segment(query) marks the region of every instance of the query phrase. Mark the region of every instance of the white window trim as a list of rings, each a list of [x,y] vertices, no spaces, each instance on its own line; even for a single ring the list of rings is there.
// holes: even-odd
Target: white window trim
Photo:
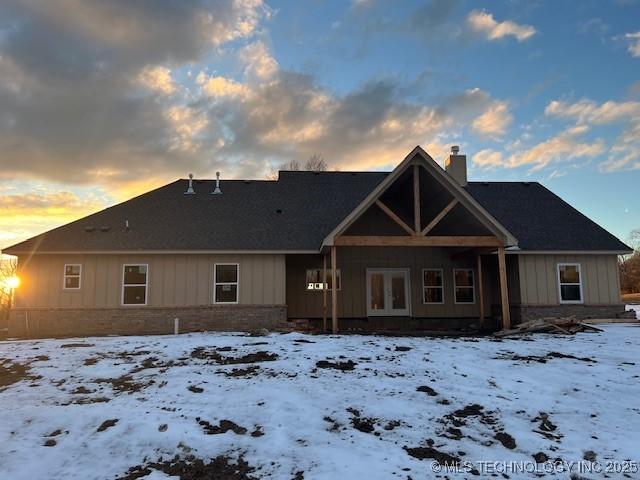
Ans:
[[[453,270],[453,283],[454,289],[453,287],[454,304],[467,305],[476,304],[476,292],[475,277],[475,273],[474,269],[470,268],[457,268]],[[472,276],[471,286],[458,286],[456,283],[456,271],[470,271]],[[458,302],[456,298],[456,288],[472,288],[473,300],[470,302]]]
[[[213,304],[238,304],[240,296],[240,263],[226,263],[214,263],[214,270],[213,274],[214,278],[213,295]],[[216,291],[217,285],[236,285],[236,301],[230,302],[216,302]],[[237,269],[237,277],[236,282],[217,282],[217,266],[225,266],[234,265]]]
[[[318,270],[322,273],[323,268],[307,268],[305,271],[305,291],[310,292],[321,292],[326,288],[328,292],[332,290],[328,288],[328,282],[324,282],[325,284],[323,289],[311,289],[307,288],[308,284],[306,280],[308,272],[311,271]],[[336,275],[338,279],[339,288],[335,289],[338,291],[341,291],[342,284],[341,277],[341,269],[337,268],[336,271]],[[331,270],[327,268],[327,274],[331,276]]]
[[[149,276],[150,270],[148,264],[127,263],[123,264],[122,271],[122,278],[121,301],[121,305],[127,307],[136,307],[144,306],[148,305],[149,297]],[[145,302],[142,304],[124,304],[124,295],[125,287],[139,287],[144,285],[142,284],[124,284],[125,274],[125,270],[127,266],[138,266],[136,267],[144,266],[146,267],[145,284],[144,283],[145,291]]]
[[[82,264],[65,264],[63,271],[63,282],[62,286],[63,290],[80,290],[82,286]],[[67,277],[75,277],[77,276],[79,280],[78,287],[66,287],[66,281]],[[67,268],[73,266],[79,266],[79,275],[67,275],[66,272]]]
[[[441,305],[445,303],[445,299],[444,294],[445,293],[444,286],[444,270],[441,268],[423,268],[422,271],[422,296],[423,304],[428,305]],[[439,271],[442,281],[442,286],[429,286],[425,285],[425,271]],[[428,288],[434,289],[439,288],[442,292],[442,296],[441,294],[442,301],[438,302],[426,302],[425,291]]]
[[[558,263],[557,267],[558,296],[560,304],[584,304],[583,287],[583,279],[581,271],[581,263]],[[579,283],[561,283],[560,269],[565,266],[572,266],[577,267],[578,274],[579,278]],[[561,286],[564,285],[579,285],[580,299],[578,300],[563,300]]]

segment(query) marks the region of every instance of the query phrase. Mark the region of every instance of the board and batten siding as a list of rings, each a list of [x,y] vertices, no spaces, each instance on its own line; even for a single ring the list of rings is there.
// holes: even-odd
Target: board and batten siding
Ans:
[[[621,303],[617,255],[581,254],[528,254],[518,255],[519,265],[520,287],[523,305],[560,305],[557,267],[559,263],[575,263],[580,264],[583,295],[583,303],[587,305],[613,305]]]
[[[229,254],[219,255],[197,254],[141,254],[83,255],[35,255],[30,258],[19,258],[19,274],[23,283],[16,293],[16,307],[43,307],[54,308],[77,307],[118,307],[122,305],[123,264],[149,264],[147,306],[186,306],[209,305],[213,303],[214,263],[239,263],[239,305],[284,305],[286,275],[285,256],[278,254]],[[77,290],[63,290],[64,264],[82,264],[81,288]]]
[[[476,264],[475,255],[452,258],[450,249],[438,248],[418,248],[406,247],[396,248],[374,247],[339,247],[337,251],[337,267],[341,273],[341,288],[338,292],[338,317],[343,318],[367,318],[366,291],[366,269],[387,268],[409,269],[411,316],[429,318],[464,317],[477,317],[479,313]],[[289,255],[287,259],[287,309],[289,318],[322,318],[322,292],[318,290],[306,290],[306,270],[322,268],[322,257],[318,255]],[[474,272],[474,278],[476,286],[476,302],[472,304],[456,304],[454,301],[453,268],[471,268]],[[424,304],[422,296],[422,271],[426,268],[443,268],[444,290],[444,304]],[[489,313],[491,294],[491,282],[484,276],[485,302]],[[329,302],[329,318],[331,292],[328,292]]]

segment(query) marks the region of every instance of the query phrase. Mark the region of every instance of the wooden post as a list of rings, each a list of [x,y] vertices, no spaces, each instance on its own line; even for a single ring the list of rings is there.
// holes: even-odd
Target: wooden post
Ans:
[[[327,284],[327,256],[325,253],[323,256],[323,271],[322,275],[323,287],[323,332],[327,332],[327,309],[328,305],[327,298],[328,300],[327,289],[328,285]]]
[[[510,329],[510,317],[509,304],[507,280],[505,250],[503,246],[498,247],[498,252],[499,274],[501,294],[502,314],[502,329]]]
[[[415,232],[417,236],[421,231],[421,223],[420,200],[419,170],[420,166],[418,165],[414,165],[413,170],[413,183],[414,205],[414,222]]]
[[[482,271],[482,258],[480,254],[477,254],[477,276],[479,300],[479,312],[480,328],[483,329],[485,325],[484,324],[485,317],[484,306],[483,276]]]
[[[337,300],[337,268],[336,247],[335,245],[331,247],[331,250],[332,290],[332,330],[333,334],[337,334],[338,332]]]

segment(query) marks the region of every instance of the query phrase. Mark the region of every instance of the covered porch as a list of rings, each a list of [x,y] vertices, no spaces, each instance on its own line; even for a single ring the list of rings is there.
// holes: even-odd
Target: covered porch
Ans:
[[[457,331],[465,321],[480,330],[488,328],[509,328],[511,323],[509,276],[517,279],[517,264],[508,269],[505,249],[517,244],[517,240],[480,206],[466,191],[466,158],[454,149],[446,161],[446,170],[441,169],[428,154],[418,147],[384,180],[324,240],[320,254],[323,270],[315,269],[311,278],[307,269],[306,290],[322,290],[322,329],[336,333],[342,330],[345,320],[352,327],[360,319],[378,325],[403,323],[425,329],[438,320]],[[287,293],[289,308],[296,313],[295,299]],[[317,299],[306,297],[306,301],[316,305]],[[513,292],[511,298],[517,301],[517,292]],[[489,320],[500,321],[497,325]]]

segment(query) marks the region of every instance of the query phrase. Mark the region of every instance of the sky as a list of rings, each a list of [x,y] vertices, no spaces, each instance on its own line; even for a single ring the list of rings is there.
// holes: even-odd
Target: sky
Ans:
[[[469,1],[459,0],[386,1],[150,0],[3,0],[0,5],[0,249],[192,173],[198,178],[212,178],[218,170],[224,178],[266,178],[279,164],[320,154],[333,170],[391,170],[418,144],[441,164],[453,143],[467,156],[471,181],[539,181],[623,240],[640,225],[640,0]]]

